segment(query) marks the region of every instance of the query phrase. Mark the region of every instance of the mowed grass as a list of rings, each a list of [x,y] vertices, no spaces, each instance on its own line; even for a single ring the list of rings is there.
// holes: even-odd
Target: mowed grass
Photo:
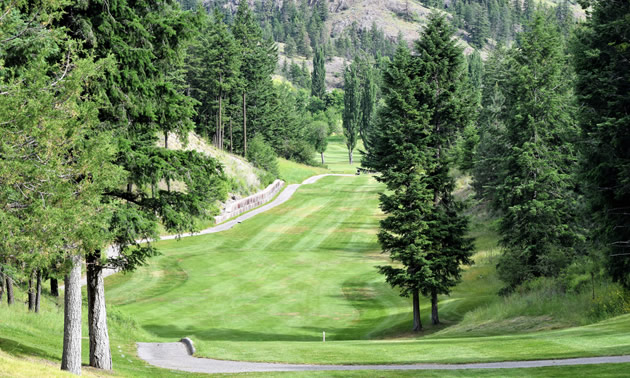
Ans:
[[[336,134],[328,137],[328,145],[324,154],[325,164],[332,173],[356,173],[358,167],[360,167],[361,159],[361,155],[360,150],[364,149],[362,142],[359,137],[357,145],[353,151],[353,164],[349,164],[349,158],[348,149],[343,135]],[[316,161],[321,162],[321,157],[318,153],[314,158]]]
[[[630,316],[623,316],[593,325],[561,330],[481,336],[449,331],[468,312],[493,300],[500,285],[494,274],[494,262],[488,251],[478,251],[476,265],[466,270],[463,281],[450,296],[441,298],[440,308],[443,325],[434,328],[428,322],[429,302],[424,298],[422,308],[425,331],[416,336],[408,333],[411,323],[410,302],[388,286],[377,272],[374,266],[388,262],[379,252],[376,235],[381,214],[378,209],[378,194],[383,187],[368,176],[352,177],[327,177],[315,184],[301,187],[289,202],[222,233],[160,243],[162,255],[134,274],[107,278],[108,299],[134,318],[150,336],[147,341],[175,341],[184,336],[192,337],[198,347],[198,355],[222,359],[306,363],[341,363],[362,364],[432,362],[458,363],[610,355],[630,353]],[[323,330],[327,337],[326,344],[321,341]]]
[[[289,184],[297,183],[301,183],[306,179],[312,176],[329,173],[344,174],[351,174],[356,173],[358,167],[360,167],[361,157],[359,150],[364,148],[360,139],[353,153],[353,165],[349,164],[349,159],[348,150],[343,135],[336,134],[329,137],[327,149],[324,154],[326,168],[310,166],[283,159],[278,157],[278,165],[280,174],[280,178]],[[321,164],[321,155],[318,153],[313,156],[313,161]]]
[[[107,278],[108,317],[115,372],[111,374],[84,367],[84,376],[175,376],[191,374],[152,367],[136,356],[136,341],[175,341],[184,336],[191,336],[199,350],[198,355],[225,359],[287,362],[387,364],[391,363],[442,362],[449,363],[625,354],[630,353],[630,315],[622,316],[590,326],[557,330],[545,329],[548,317],[518,316],[501,323],[492,318],[476,319],[478,314],[488,313],[499,302],[496,293],[500,285],[494,270],[499,252],[495,235],[487,224],[476,224],[471,233],[476,239],[476,265],[466,269],[463,281],[449,297],[441,297],[440,314],[443,325],[435,328],[429,324],[429,302],[422,298],[422,312],[425,331],[418,335],[410,334],[410,303],[386,285],[373,266],[389,262],[379,251],[376,236],[379,218],[377,195],[383,188],[368,176],[326,178],[316,184],[301,187],[294,198],[283,206],[249,220],[225,233],[159,243],[163,254],[134,274]],[[61,356],[63,314],[58,301],[44,299],[41,314],[29,314],[21,303],[11,307],[0,305],[0,376],[69,376],[58,370]],[[341,371],[277,373],[250,373],[245,376],[303,376],[350,377],[377,376],[504,377],[509,376],[560,377],[577,375],[611,377],[628,375],[630,363],[525,369],[438,371]],[[342,138],[333,135],[327,154],[332,160],[331,171],[337,173],[355,173],[355,166],[349,166]],[[327,171],[289,162],[289,183],[298,183],[309,177]],[[87,329],[84,324],[83,363],[87,363]],[[321,343],[321,331],[327,332],[327,343]]]
[[[281,158],[278,158],[279,178],[283,180],[288,184],[302,183],[306,179],[312,176],[328,173],[330,173],[327,169],[320,167],[309,166]]]

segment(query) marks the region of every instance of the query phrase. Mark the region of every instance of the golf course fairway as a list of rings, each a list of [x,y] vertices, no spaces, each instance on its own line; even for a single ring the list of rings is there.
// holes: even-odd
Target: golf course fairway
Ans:
[[[630,353],[630,316],[626,315],[589,326],[514,334],[507,333],[489,336],[470,336],[463,332],[448,332],[449,326],[457,323],[467,311],[482,306],[495,295],[501,284],[494,274],[494,265],[480,249],[475,257],[476,264],[466,270],[463,281],[449,297],[440,297],[440,316],[443,324],[437,327],[429,325],[429,300],[422,299],[422,317],[425,330],[419,334],[411,334],[411,300],[399,296],[378,273],[375,266],[388,263],[387,257],[381,254],[377,240],[378,222],[382,217],[378,204],[378,196],[384,187],[369,176],[326,177],[314,184],[302,186],[288,202],[244,222],[225,232],[157,243],[162,255],[132,274],[119,274],[106,278],[107,300],[132,317],[153,339],[136,341],[167,342],[190,336],[197,348],[197,356],[231,360],[325,364],[380,364],[434,362],[453,363],[617,355]],[[326,342],[322,342],[322,332],[326,332]]]

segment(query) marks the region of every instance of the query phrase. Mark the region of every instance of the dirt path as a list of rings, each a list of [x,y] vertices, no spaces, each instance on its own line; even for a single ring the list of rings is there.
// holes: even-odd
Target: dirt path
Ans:
[[[310,365],[267,363],[259,363],[218,360],[194,357],[189,354],[186,345],[180,342],[173,343],[138,343],[138,356],[150,364],[161,368],[196,373],[228,373],[306,371],[333,371],[356,370],[452,370],[475,369],[500,369],[579,365],[618,363],[630,363],[630,356],[596,357],[552,360],[514,361],[483,363],[453,364],[421,364],[399,365]]]

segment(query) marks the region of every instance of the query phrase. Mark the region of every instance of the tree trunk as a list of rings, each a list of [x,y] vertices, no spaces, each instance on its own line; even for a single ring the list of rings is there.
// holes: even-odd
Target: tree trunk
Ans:
[[[244,145],[243,152],[243,156],[246,157],[247,149],[247,125],[246,104],[246,93],[244,90],[243,95],[243,136],[244,140],[243,141]]]
[[[5,289],[5,280],[2,267],[0,267],[0,304],[2,300],[2,299]]]
[[[322,165],[323,165],[325,164],[324,159],[324,152],[321,152],[321,157]]]
[[[112,362],[107,325],[106,312],[102,266],[100,262],[101,251],[95,251],[95,253],[86,257],[87,273],[88,320],[89,331],[90,359],[90,366],[101,369],[108,370],[112,370]]]
[[[50,278],[50,287],[51,295],[55,297],[59,297],[58,282],[59,281],[55,278]]]
[[[419,295],[419,294],[418,290],[415,290],[412,295],[413,297],[413,330],[414,332],[418,332],[423,329],[422,328],[421,320],[420,316]]]
[[[35,289],[33,286],[33,280],[34,272],[31,272],[28,282],[28,310],[31,311],[35,311]]]
[[[352,165],[353,163],[353,155],[352,150],[349,150],[349,164]]]
[[[7,275],[5,275],[6,288],[7,294],[7,304],[11,306],[14,302],[13,283],[13,282],[12,278]]]
[[[42,275],[41,270],[37,270],[37,281],[36,285],[35,302],[35,312],[39,314],[41,298],[42,278]]]
[[[82,338],[81,334],[82,318],[81,269],[81,255],[76,255],[71,257],[72,261],[72,269],[65,278],[64,313],[64,329],[63,348],[61,369],[65,370],[77,375],[81,375],[81,344]]]
[[[438,305],[438,297],[437,292],[436,290],[432,290],[431,296],[432,312],[431,316],[432,320],[432,324],[435,325],[439,324]]]
[[[230,117],[229,129],[230,137],[230,153],[233,153],[233,133],[232,122],[232,118]]]
[[[219,146],[218,146],[220,150],[223,150],[223,136],[222,109],[222,89],[220,89],[219,94],[219,102],[218,123],[218,138]],[[222,86],[222,78],[221,74],[219,80],[220,86]]]

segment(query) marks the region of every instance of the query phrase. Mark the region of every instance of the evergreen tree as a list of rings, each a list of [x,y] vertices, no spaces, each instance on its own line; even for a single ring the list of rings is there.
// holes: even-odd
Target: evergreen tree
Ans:
[[[469,80],[470,84],[475,96],[479,100],[475,102],[480,102],[484,70],[483,63],[481,56],[476,49],[471,55],[467,56],[467,63]]]
[[[238,46],[231,33],[223,21],[224,15],[215,7],[213,18],[203,17],[204,24],[199,35],[197,43],[191,50],[190,54],[193,59],[189,64],[189,81],[192,90],[192,94],[199,102],[197,113],[197,131],[202,135],[212,138],[215,145],[220,148],[224,148],[224,100],[228,98],[230,93],[236,91],[240,83],[241,54]]]
[[[60,4],[34,5],[20,2],[15,8],[7,10],[0,22],[0,39],[9,42],[0,46],[0,61],[4,62],[0,75],[0,193],[0,268],[6,276],[8,303],[13,301],[12,285],[19,268],[26,268],[26,274],[32,280],[31,271],[38,270],[37,294],[30,293],[30,303],[36,311],[41,284],[41,269],[53,267],[59,256],[59,251],[64,251],[64,262],[57,273],[63,276],[73,269],[79,271],[74,280],[66,279],[62,368],[76,374],[81,373],[81,323],[80,256],[94,246],[108,241],[100,230],[107,228],[113,205],[102,201],[101,193],[110,187],[123,184],[121,170],[110,162],[116,149],[110,134],[99,128],[97,101],[84,95],[103,79],[103,71],[113,67],[111,59],[93,61],[91,57],[81,58],[80,44],[70,38],[64,29],[53,25],[60,11]]]
[[[353,151],[356,147],[359,131],[361,116],[360,108],[361,100],[361,91],[358,70],[358,63],[355,61],[345,69],[344,76],[344,108],[342,117],[343,127],[343,132],[345,137],[348,150],[349,164],[353,164]]]
[[[628,37],[630,26],[630,2],[618,0],[603,1],[581,1],[586,10],[591,5],[592,10],[584,27],[578,29],[574,58],[577,75],[577,92],[582,109],[580,120],[582,135],[583,156],[582,171],[586,182],[590,205],[597,229],[593,231],[596,241],[601,243],[607,254],[607,267],[614,280],[630,289],[630,194],[630,43]]]
[[[522,23],[526,26],[528,26],[534,15],[535,9],[535,5],[534,0],[523,0],[522,15]]]
[[[235,38],[239,44],[243,58],[241,68],[241,95],[242,143],[237,145],[246,157],[247,139],[271,126],[276,122],[274,112],[277,102],[271,76],[277,66],[277,50],[272,41],[263,38],[261,29],[256,22],[247,1],[240,1],[232,30]]]
[[[312,82],[311,87],[311,95],[318,98],[323,99],[326,93],[326,85],[325,81],[326,77],[325,58],[323,49],[320,48],[316,50],[313,62]]]
[[[488,18],[488,14],[486,8],[477,4],[475,8],[475,14],[473,23],[471,31],[472,31],[472,44],[479,48],[483,48],[490,34],[490,22]]]
[[[504,46],[499,46],[490,55],[484,66],[481,106],[479,117],[479,142],[477,146],[473,170],[473,186],[478,198],[488,200],[495,205],[498,200],[495,192],[505,176],[504,170],[504,158],[507,154],[508,143],[506,139],[505,123],[506,99],[504,94],[507,90],[506,83],[509,75],[507,71],[508,64],[508,51]]]
[[[400,45],[392,63],[384,76],[384,90],[385,105],[380,112],[372,143],[362,164],[381,173],[377,180],[386,183],[389,193],[381,195],[381,207],[387,216],[382,222],[378,237],[384,252],[388,252],[391,259],[403,266],[383,266],[378,268],[386,277],[388,283],[401,289],[401,295],[413,297],[414,332],[421,329],[419,301],[419,293],[431,296],[433,324],[439,323],[437,307],[437,294],[447,294],[460,279],[462,264],[471,264],[472,249],[470,241],[464,237],[468,221],[460,215],[461,207],[452,197],[453,179],[448,176],[450,143],[472,116],[469,107],[461,97],[465,96],[464,86],[466,79],[462,53],[453,40],[453,30],[443,16],[434,12],[415,47],[416,53],[413,57],[404,45]]]
[[[158,136],[174,132],[184,139],[192,128],[193,100],[185,95],[182,87],[173,81],[172,70],[180,64],[186,40],[190,38],[195,19],[190,12],[181,12],[174,1],[129,2],[125,0],[110,0],[105,8],[98,2],[71,4],[58,23],[70,30],[72,36],[85,40],[86,53],[99,58],[111,57],[116,60],[116,67],[103,71],[105,79],[98,82],[87,95],[102,102],[98,113],[99,125],[94,129],[111,131],[113,141],[118,147],[118,152],[112,161],[124,171],[126,187],[113,186],[102,192],[102,202],[115,204],[115,210],[110,219],[106,237],[120,252],[117,257],[108,258],[101,254],[107,244],[94,245],[86,255],[88,270],[88,321],[90,333],[90,364],[95,367],[112,369],[106,322],[102,270],[107,266],[131,271],[156,253],[153,244],[139,244],[139,240],[158,239],[158,222],[170,231],[178,234],[195,229],[194,217],[206,217],[215,210],[216,200],[225,197],[224,178],[220,167],[213,158],[191,151],[174,151],[158,146]],[[169,181],[181,181],[185,190],[172,192],[168,186]],[[159,189],[158,183],[166,183],[167,190]]]
[[[288,36],[286,40],[285,46],[285,50],[284,50],[286,57],[290,58],[294,56],[296,54],[297,50],[296,44],[294,39],[290,36]]]
[[[567,78],[568,68],[558,30],[538,11],[528,26],[528,31],[521,36],[521,46],[513,52],[512,67],[508,74],[506,100],[506,140],[509,147],[506,152],[504,176],[497,192],[498,206],[503,215],[500,225],[501,243],[505,249],[498,265],[499,276],[511,288],[531,278],[541,276],[555,276],[571,261],[576,241],[575,217],[576,201],[574,173],[576,161],[573,145],[575,134],[573,98]]]
[[[376,70],[367,62],[362,62],[361,67],[361,79],[360,118],[359,133],[363,142],[364,147],[368,147],[370,144],[370,138],[372,131],[373,121],[375,114],[375,110],[377,99],[377,95]]]

